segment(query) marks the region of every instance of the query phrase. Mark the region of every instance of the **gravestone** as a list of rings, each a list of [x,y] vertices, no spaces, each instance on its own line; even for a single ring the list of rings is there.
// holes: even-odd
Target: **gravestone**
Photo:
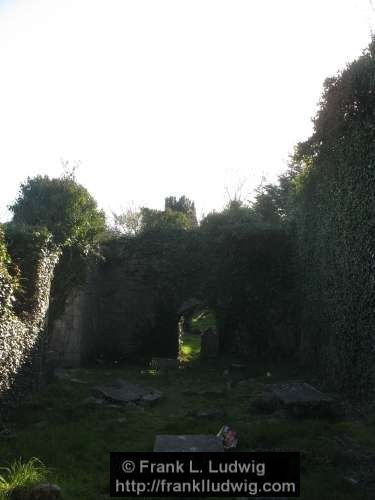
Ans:
[[[155,357],[157,358],[153,358],[150,364],[152,368],[159,370],[164,369],[177,369],[179,366],[179,362],[177,359],[169,358],[163,358]]]
[[[201,338],[201,354],[200,352],[201,359],[212,359],[217,357],[219,352],[219,338],[217,333],[212,328],[208,328],[202,333]]]
[[[190,410],[187,412],[187,416],[188,416],[200,419],[209,419],[222,418],[224,415],[224,411],[219,409],[210,409],[206,410],[196,411]]]
[[[155,441],[154,448],[154,452],[224,452],[222,438],[215,435],[157,435]]]
[[[332,416],[337,414],[338,408],[338,402],[330,396],[320,391],[308,383],[298,382],[293,383],[275,384],[271,384],[267,387],[271,394],[280,402],[282,406],[291,411],[297,416]]]
[[[133,403],[146,403],[151,401],[154,402],[162,397],[162,392],[150,388],[146,388],[140,385],[132,383],[119,379],[111,384],[93,387],[93,391],[95,396],[103,397],[107,400],[112,402],[124,404]]]

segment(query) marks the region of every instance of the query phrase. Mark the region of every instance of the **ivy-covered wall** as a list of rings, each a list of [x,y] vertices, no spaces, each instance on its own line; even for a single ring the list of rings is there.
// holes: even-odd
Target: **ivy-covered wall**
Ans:
[[[113,239],[104,250],[105,261],[100,267],[98,278],[98,306],[99,326],[98,351],[106,356],[117,358],[139,355],[177,356],[178,348],[177,325],[182,304],[192,298],[199,300],[215,311],[217,317],[222,351],[231,350],[255,358],[271,356],[276,358],[285,357],[292,359],[296,352],[297,338],[295,318],[296,311],[294,275],[291,240],[283,230],[264,230],[252,228],[235,234],[231,231],[222,230],[212,234],[204,230],[152,232],[136,237]]]
[[[283,229],[254,229],[242,232],[222,232],[213,239],[207,240],[205,245],[208,268],[206,276],[210,277],[210,282],[206,289],[207,296],[212,307],[216,313],[221,342],[221,348],[226,351],[231,350],[244,355],[249,359],[270,359],[274,361],[282,359],[292,360],[296,354],[298,340],[296,279],[293,258],[294,247],[292,239]],[[204,284],[206,278],[202,276]]]
[[[3,231],[0,236],[0,372],[0,414],[7,408],[32,389],[40,384],[44,365],[43,359],[45,340],[44,334],[49,301],[50,287],[54,269],[59,257],[59,251],[46,239],[41,235],[12,232],[9,236],[8,245],[5,244]],[[21,269],[21,273],[16,273],[18,280],[11,274],[10,270],[14,272],[16,268]],[[10,250],[10,255],[7,250],[7,245]]]
[[[350,64],[339,76],[327,80],[319,111],[315,119],[315,130],[311,138],[299,146],[296,158],[304,167],[303,172],[296,178],[297,229],[300,269],[300,281],[303,298],[302,305],[302,324],[301,355],[306,361],[320,367],[327,380],[339,390],[343,390],[359,396],[368,394],[375,386],[375,165],[375,41],[357,61]]]
[[[202,295],[202,287],[199,281],[203,275],[198,235],[196,231],[168,230],[170,231],[153,231],[136,237],[118,238],[111,241],[103,249],[105,260],[100,266],[98,277],[99,340],[98,345],[99,352],[117,359],[122,356],[127,358],[135,353],[147,356],[177,356],[178,349],[177,325],[179,317],[178,311],[184,301],[192,296]]]

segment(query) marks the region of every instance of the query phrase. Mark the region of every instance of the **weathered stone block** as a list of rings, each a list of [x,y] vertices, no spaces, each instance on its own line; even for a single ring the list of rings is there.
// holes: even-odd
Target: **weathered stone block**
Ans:
[[[108,401],[125,405],[129,403],[153,403],[162,397],[162,393],[154,389],[146,388],[140,385],[132,383],[119,379],[111,384],[93,387],[94,396],[104,397]]]
[[[162,358],[156,357],[152,359],[151,363],[151,367],[155,369],[177,369],[179,366],[179,362],[177,359],[169,358]]]
[[[282,406],[290,411],[296,416],[306,417],[329,416],[336,416],[340,411],[340,406],[339,402],[330,396],[320,391],[308,383],[298,382],[293,383],[277,384],[271,384],[267,387],[271,394],[279,400]]]
[[[155,452],[224,452],[223,444],[221,438],[215,435],[157,435],[155,440],[154,449]]]

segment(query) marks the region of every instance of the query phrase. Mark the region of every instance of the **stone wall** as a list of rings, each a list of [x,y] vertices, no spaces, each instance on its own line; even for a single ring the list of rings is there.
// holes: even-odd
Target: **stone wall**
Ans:
[[[32,288],[33,292],[27,299],[27,310],[22,314],[16,314],[13,307],[0,311],[0,415],[4,410],[5,406],[9,407],[24,395],[41,384],[43,379],[44,358],[46,341],[45,336],[50,290],[54,270],[59,258],[59,250],[44,247],[29,257],[32,264],[34,280]]]
[[[48,326],[48,342],[47,361],[50,366],[71,367],[78,367],[85,363],[97,353],[98,318],[98,296],[97,292],[98,282],[98,269],[97,264],[90,262],[86,264],[85,278],[84,282],[72,288],[65,301],[65,305],[62,312],[55,317],[51,317]],[[57,272],[62,272],[62,269],[58,269]]]
[[[230,234],[223,235],[216,241],[198,232],[161,233],[144,235],[134,238],[120,238],[109,241],[102,249],[104,259],[89,268],[85,284],[74,289],[65,302],[65,311],[53,321],[49,336],[49,357],[56,365],[74,367],[98,357],[117,360],[158,357],[177,357],[179,348],[178,327],[182,304],[193,297],[203,302],[216,313],[221,350],[255,358],[271,356],[292,358],[296,352],[295,311],[293,296],[294,290],[293,274],[289,265],[291,250],[290,242],[283,231],[254,231],[234,237]]]
[[[49,336],[47,357],[48,355],[48,361],[56,365],[64,367],[76,367],[80,366],[83,358],[83,313],[85,297],[85,290],[73,290],[66,300],[65,309],[62,315],[54,321]]]

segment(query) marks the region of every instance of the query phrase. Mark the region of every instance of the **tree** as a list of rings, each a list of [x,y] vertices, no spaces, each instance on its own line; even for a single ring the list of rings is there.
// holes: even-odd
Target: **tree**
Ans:
[[[295,191],[296,181],[301,171],[301,166],[292,156],[287,171],[278,177],[278,182],[274,184],[273,183],[261,184],[256,190],[255,200],[252,205],[254,212],[261,222],[272,225],[277,225],[294,222],[295,213]]]
[[[41,228],[48,231],[52,234],[54,243],[65,246],[76,244],[86,247],[94,243],[105,228],[105,216],[103,211],[98,210],[96,201],[83,186],[77,183],[73,173],[66,173],[57,179],[39,175],[33,178],[28,178],[26,182],[21,185],[18,197],[10,209],[13,213],[12,224],[23,225],[33,228]]]
[[[194,202],[189,199],[183,195],[177,201],[177,198],[172,196],[165,198],[165,211],[169,210],[180,213],[185,214],[190,221],[192,227],[197,227],[197,219],[195,206]]]
[[[168,208],[166,210],[162,211],[143,207],[141,210],[142,222],[141,221],[142,231],[156,230],[159,231],[170,229],[175,229],[188,230],[193,228],[191,219],[185,213],[172,210]]]
[[[118,214],[112,213],[114,221],[114,228],[117,233],[128,235],[135,235],[139,233],[142,227],[142,215],[141,210],[134,207],[134,205],[129,205],[127,209]]]
[[[231,200],[226,207],[220,212],[213,212],[204,217],[200,226],[203,232],[207,232],[213,235],[222,235],[225,233],[229,233],[234,235],[253,230],[255,228],[259,228],[259,222],[252,207],[247,206],[243,204],[238,200]]]

